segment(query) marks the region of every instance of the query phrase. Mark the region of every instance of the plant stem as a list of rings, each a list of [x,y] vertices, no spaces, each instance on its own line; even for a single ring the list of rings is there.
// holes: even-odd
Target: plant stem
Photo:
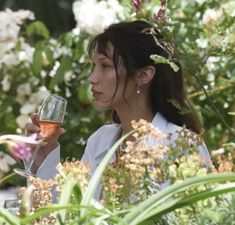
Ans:
[[[12,177],[16,175],[16,173],[12,172],[14,173],[12,173],[7,176],[6,176],[0,180],[0,185],[7,180]]]

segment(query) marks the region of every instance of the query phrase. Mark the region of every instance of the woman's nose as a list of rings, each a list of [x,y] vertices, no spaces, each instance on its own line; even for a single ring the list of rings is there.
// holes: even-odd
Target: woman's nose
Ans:
[[[95,84],[98,83],[97,74],[96,76],[95,68],[91,74],[90,74],[88,78],[88,82],[91,84]]]
[[[88,81],[90,84],[94,84],[95,82],[93,74],[93,72],[89,75],[88,80]]]

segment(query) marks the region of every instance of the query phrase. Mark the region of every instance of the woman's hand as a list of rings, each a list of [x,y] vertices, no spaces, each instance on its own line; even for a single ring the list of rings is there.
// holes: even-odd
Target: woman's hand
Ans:
[[[35,158],[35,162],[33,164],[31,171],[32,172],[36,173],[37,169],[39,168],[41,164],[49,153],[55,148],[56,148],[58,144],[58,140],[60,136],[64,131],[64,129],[59,127],[49,136],[47,137],[43,137],[43,139],[40,135],[40,128],[38,122],[38,117],[36,113],[31,116],[32,123],[27,123],[25,127],[27,136],[33,134],[37,133],[38,135],[38,139],[42,139],[42,143],[37,155]]]

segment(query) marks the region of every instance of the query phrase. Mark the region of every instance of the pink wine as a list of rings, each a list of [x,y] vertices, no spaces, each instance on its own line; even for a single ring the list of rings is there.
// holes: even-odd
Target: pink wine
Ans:
[[[40,135],[43,137],[47,137],[53,135],[53,133],[55,133],[57,131],[61,124],[60,122],[48,121],[38,121],[38,123],[40,127],[41,130]]]

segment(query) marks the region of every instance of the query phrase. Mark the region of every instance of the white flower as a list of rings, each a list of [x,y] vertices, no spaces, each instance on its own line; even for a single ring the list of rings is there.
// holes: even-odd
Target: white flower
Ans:
[[[201,5],[204,4],[205,0],[196,0],[197,3]]]
[[[37,105],[35,103],[27,102],[27,103],[23,105],[20,109],[20,113],[23,114],[27,115],[30,114],[34,113],[36,111]]]
[[[33,103],[37,105],[41,104],[43,101],[50,93],[45,87],[41,87],[39,91],[35,93],[33,93],[30,97],[30,99],[29,99],[31,103]]]
[[[207,9],[204,14],[202,19],[202,23],[207,26],[211,26],[209,25],[216,23],[217,19],[218,20],[222,13],[221,10]]]
[[[5,173],[9,171],[10,170],[10,166],[15,164],[16,162],[10,155],[3,153],[5,152],[0,152],[0,171]]]
[[[10,82],[9,75],[5,75],[1,83],[2,85],[2,89],[5,93],[6,92],[10,89],[11,83]]]
[[[15,12],[9,9],[5,9],[7,10],[0,12],[0,40],[1,42],[10,41],[17,42],[17,38],[20,30],[20,25],[27,19],[33,20],[34,19],[34,15],[31,11],[25,10],[19,10]]]
[[[204,38],[200,38],[196,40],[196,43],[199,48],[206,48],[208,45],[208,39]]]
[[[20,128],[24,129],[27,122],[28,124],[29,120],[29,116],[27,115],[22,115],[24,114],[20,115],[16,118],[16,121]]]
[[[27,43],[25,43],[22,39],[21,45],[21,49],[18,53],[18,60],[22,61],[26,61],[30,63],[32,63],[34,51],[35,51],[35,48],[34,48]]]
[[[212,70],[216,68],[216,64],[217,66],[219,61],[220,61],[220,57],[218,57],[210,56],[207,60],[206,65],[209,70]]]
[[[69,85],[70,81],[75,78],[75,73],[74,75],[73,71],[67,71],[64,75],[64,80],[67,85]]]
[[[27,83],[20,84],[17,88],[17,95],[22,96],[28,96],[30,95],[32,91],[31,85],[28,81]]]
[[[2,64],[3,64],[10,68],[11,67],[17,64],[18,63],[18,59],[16,55],[17,54],[12,53],[14,52],[10,52],[6,54],[1,57],[0,62],[0,68]]]
[[[77,25],[78,29],[80,29],[92,35],[95,35],[103,31],[105,27],[109,26],[111,23],[118,22],[117,14],[121,13],[123,11],[123,7],[115,0],[101,1],[97,2],[96,0],[84,0],[80,1],[75,1],[73,4],[73,11]]]

